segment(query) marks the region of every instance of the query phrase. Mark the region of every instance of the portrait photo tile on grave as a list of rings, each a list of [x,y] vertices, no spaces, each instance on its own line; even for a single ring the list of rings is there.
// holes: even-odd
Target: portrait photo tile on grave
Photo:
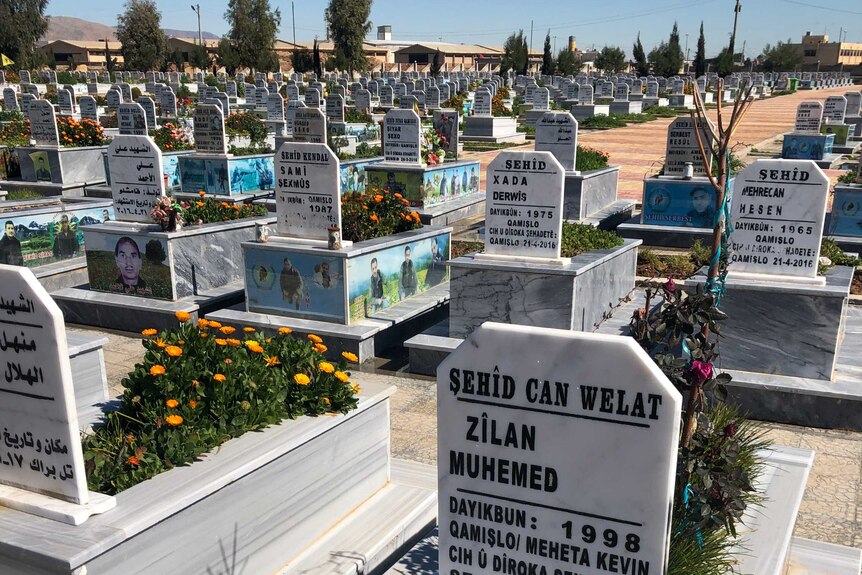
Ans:
[[[0,453],[0,508],[6,507],[75,525],[82,523],[92,514],[104,512],[116,505],[114,498],[88,492],[63,315],[58,306],[28,268],[0,265],[0,367],[5,375],[0,381],[0,419],[3,429]]]
[[[631,338],[485,322],[437,368],[438,446],[438,505],[440,572],[508,573],[510,562],[534,565],[551,573],[606,574],[608,564],[627,564],[629,573],[664,573],[667,567],[682,397],[648,355]],[[485,537],[492,531],[501,536],[500,546],[488,546]],[[564,548],[568,557],[542,552],[552,546]],[[498,508],[502,519],[491,518]],[[475,539],[470,533],[486,533]]]

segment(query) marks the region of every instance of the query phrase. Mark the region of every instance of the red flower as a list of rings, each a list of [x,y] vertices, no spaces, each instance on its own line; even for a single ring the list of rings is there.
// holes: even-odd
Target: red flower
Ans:
[[[674,278],[669,278],[668,280],[663,286],[666,291],[670,293],[675,293],[676,289],[676,285],[673,279]]]
[[[689,379],[692,384],[696,386],[702,385],[713,376],[713,367],[711,363],[698,360],[693,360],[689,372]]]

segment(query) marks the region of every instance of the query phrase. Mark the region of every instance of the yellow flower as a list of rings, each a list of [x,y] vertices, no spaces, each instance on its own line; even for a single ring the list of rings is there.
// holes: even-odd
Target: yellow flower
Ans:
[[[317,344],[318,344],[322,343],[323,339],[318,336],[314,334],[308,334],[307,338],[313,342]]]
[[[282,327],[280,328],[279,328],[278,332],[283,335],[288,335],[292,333],[292,331],[290,328],[286,327]]]
[[[208,320],[204,319],[200,319],[199,318],[198,323],[199,328],[204,329],[208,328],[210,324]]]
[[[232,359],[230,358],[226,358],[224,361],[225,364],[227,365],[231,365],[232,363]]]
[[[351,390],[354,394],[358,394],[361,393],[361,387],[357,384],[352,384],[351,389]]]
[[[322,399],[324,403],[327,407],[330,407],[331,405],[329,398],[325,397],[322,398]]]
[[[263,353],[264,350],[258,342],[253,340],[246,340],[245,344],[249,351],[256,353]]]
[[[349,376],[345,372],[339,371],[335,371],[334,376],[340,381],[346,384],[349,380]]]
[[[174,426],[178,426],[182,424],[184,420],[183,420],[182,416],[178,415],[169,415],[165,420],[169,425]]]
[[[264,356],[264,357],[267,367],[271,367],[275,366],[280,365],[280,362],[277,356]]]
[[[323,344],[318,343],[314,345],[313,349],[317,352],[322,354],[327,352],[328,348]]]
[[[177,311],[175,315],[178,320],[182,323],[184,323],[190,320],[192,316],[188,313],[184,311]]]
[[[213,375],[213,378],[215,381],[222,382],[226,381],[226,376],[218,373]]]
[[[306,375],[301,373],[299,374],[294,375],[294,380],[297,384],[302,385],[308,385],[310,382],[310,378]]]
[[[244,332],[249,333],[253,333],[256,331],[255,328],[249,327],[244,327],[243,330]]]
[[[155,340],[156,345],[160,348],[165,348],[167,344],[165,340],[161,338],[159,338]]]
[[[220,332],[226,335],[229,335],[235,332],[237,330],[233,327],[229,326],[224,326],[219,329]]]
[[[323,372],[328,373],[333,373],[335,370],[334,366],[330,363],[326,362],[321,362],[318,364],[318,368]]]
[[[168,399],[166,402],[166,406],[171,409],[176,408],[179,404],[178,400],[172,399]]]
[[[147,337],[149,337],[157,334],[157,330],[152,328],[147,328],[149,329],[145,329],[141,332],[142,336]]]
[[[197,402],[193,400],[189,401],[189,407],[193,409],[195,409],[197,405]]]
[[[214,340],[217,345],[222,346],[226,346],[227,344],[227,340],[218,338]]]
[[[209,333],[200,333],[200,337],[203,338],[207,338],[209,335]]]
[[[203,198],[206,194],[206,192],[202,190],[198,192],[200,197]]]
[[[153,365],[150,369],[149,371],[152,376],[157,376],[164,375],[166,371],[164,367],[160,365]]]
[[[200,382],[197,380],[193,380],[192,382],[192,386],[195,390],[196,389],[200,386]]]
[[[177,346],[166,346],[165,351],[169,356],[173,357],[177,357],[181,356],[183,352],[181,348]]]
[[[358,358],[354,353],[344,351],[341,355],[347,360],[354,363],[358,363]]]
[[[242,401],[240,405],[243,410],[247,411],[250,409],[251,405],[248,401]]]
[[[204,205],[204,203],[199,201],[197,203],[196,201],[196,206],[199,207],[203,207]]]
[[[240,340],[236,339],[227,339],[227,342],[229,346],[235,347],[239,347],[241,344]]]
[[[209,321],[209,327],[216,329],[221,328],[222,326],[222,324],[216,321]]]

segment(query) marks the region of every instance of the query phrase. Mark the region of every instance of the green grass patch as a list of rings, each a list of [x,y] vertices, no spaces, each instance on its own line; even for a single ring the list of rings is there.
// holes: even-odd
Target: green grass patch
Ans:
[[[561,256],[567,258],[574,257],[587,251],[611,249],[622,245],[624,240],[613,231],[600,230],[590,225],[564,222],[562,228]]]

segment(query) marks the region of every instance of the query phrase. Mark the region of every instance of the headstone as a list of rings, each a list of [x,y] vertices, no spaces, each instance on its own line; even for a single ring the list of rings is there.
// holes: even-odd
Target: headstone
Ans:
[[[256,106],[257,96],[256,97],[257,88],[252,84],[244,84],[245,96],[245,102],[247,105]]]
[[[501,151],[488,167],[486,185],[486,222],[485,253],[490,256],[508,256],[559,260],[561,251],[562,215],[564,180],[564,169],[550,152],[542,151],[527,152]]]
[[[546,151],[552,153],[562,166],[565,171],[575,171],[578,123],[570,112],[549,112],[544,113],[536,123],[535,146],[536,151]]]
[[[447,161],[450,159],[457,159],[458,155],[459,137],[459,128],[460,116],[458,111],[453,109],[436,109],[433,114],[433,126],[437,133],[443,138],[442,144],[446,154]]]
[[[267,106],[267,117],[268,121],[285,122],[285,117],[284,100],[280,94],[276,93],[272,93],[268,95]]]
[[[492,99],[490,91],[485,88],[480,88],[475,93],[473,107],[473,115],[480,117],[492,117]]]
[[[80,97],[79,104],[81,119],[89,119],[98,122],[98,110],[97,103],[94,97],[87,95]]]
[[[327,124],[325,115],[319,108],[307,107],[296,109],[294,117],[292,136],[295,142],[301,142],[319,144],[325,144],[327,141]]]
[[[133,100],[130,83],[120,83],[119,86],[124,102],[132,102]]]
[[[533,106],[533,110],[542,111],[548,110],[550,106],[550,94],[548,89],[543,87],[534,89],[532,102]]]
[[[114,110],[118,109],[122,102],[122,96],[120,91],[113,89],[109,89],[106,94],[106,107]]]
[[[297,109],[306,107],[303,101],[297,100],[291,100],[286,102],[285,107],[285,135],[292,135],[295,119]]]
[[[141,105],[144,111],[147,125],[147,130],[154,130],[158,128],[156,120],[156,109],[154,101],[149,96],[143,96],[138,98],[136,102]]]
[[[428,110],[435,110],[440,108],[440,89],[435,86],[429,86],[426,91],[426,106]]]
[[[592,85],[588,84],[584,84],[580,86],[579,95],[579,105],[592,105],[594,98],[594,89]]]
[[[169,117],[177,117],[177,100],[174,91],[169,87],[164,87],[159,95],[159,99],[162,111],[162,116]]]
[[[114,138],[108,148],[108,163],[114,207],[117,218],[122,221],[151,222],[149,214],[164,193],[164,182],[161,152],[152,139],[145,135],[122,135]]]
[[[285,142],[279,149],[276,159],[276,201],[278,235],[327,241],[329,227],[341,227],[340,161],[326,143],[305,143]],[[309,108],[316,113],[321,111]]]
[[[394,98],[393,87],[386,85],[380,87],[379,91],[380,103],[381,107],[392,107],[394,104]]]
[[[648,81],[646,84],[645,98],[653,99],[658,98],[659,90],[659,84],[654,81]]]
[[[844,123],[847,106],[847,98],[843,96],[830,96],[826,98],[822,117],[825,122],[832,124],[842,124]]]
[[[75,111],[74,100],[74,96],[71,91],[64,89],[60,89],[57,93],[58,106],[61,113],[64,114],[73,114]]]
[[[360,89],[353,93],[354,103],[356,110],[362,113],[370,114],[371,110],[371,100],[370,91],[366,89]],[[391,98],[391,88],[389,88],[389,93]]]
[[[823,114],[823,104],[818,101],[802,101],[797,108],[794,132],[806,133],[819,133]]]
[[[306,89],[304,97],[304,101],[307,107],[315,108],[319,108],[321,104],[321,92],[315,88],[310,87]]]
[[[230,107],[230,103],[229,96],[225,92],[217,91],[210,98],[220,103],[221,108],[223,113],[226,118],[231,114]],[[265,108],[266,103],[264,103]]]
[[[843,95],[847,99],[846,113],[846,117],[856,117],[860,116],[860,108],[862,108],[862,92],[849,92]]]
[[[414,90],[412,93],[413,98],[418,109],[420,113],[424,114],[426,107],[426,95],[424,90]]]
[[[629,91],[630,89],[628,85],[624,83],[619,83],[615,85],[614,100],[624,102],[629,100]]]
[[[668,132],[664,171],[665,176],[680,176],[684,174],[687,163],[692,163],[694,176],[706,176],[707,174],[696,138],[694,121],[690,118],[684,117],[678,117],[669,125]],[[712,149],[705,122],[701,126],[701,137],[707,157],[707,161],[711,164],[712,158]]]
[[[659,574],[667,572],[682,397],[653,361],[631,338],[487,322],[478,328],[437,368],[438,460],[439,574],[530,573],[597,575],[610,573]]]
[[[299,100],[299,90],[297,85],[288,83],[286,86],[286,95],[288,101]]]
[[[421,123],[419,115],[411,109],[392,109],[387,112],[384,118],[383,133],[384,162],[405,164],[422,165],[422,159],[420,142],[421,134]]]
[[[332,94],[326,97],[326,118],[328,124],[339,123],[344,123],[345,119],[344,102],[344,98],[340,95],[336,94]]]
[[[17,99],[17,94],[15,90],[11,87],[3,88],[3,99],[4,101],[3,106],[5,111],[18,111],[20,110]]]
[[[118,119],[118,127],[120,135],[135,135],[146,136],[148,132],[145,112],[142,106],[137,103],[124,103],[119,106],[117,115]]]
[[[199,104],[194,113],[194,132],[195,148],[198,153],[223,155],[227,153],[224,120],[224,116],[219,106],[212,104]]]
[[[445,105],[446,102],[448,102],[451,96],[451,89],[449,83],[441,83],[438,87],[440,94],[439,98],[441,106]]]
[[[268,96],[270,92],[266,87],[261,87],[256,90],[255,95],[255,100],[254,104],[257,109],[265,109]]]
[[[756,160],[735,178],[731,217],[734,224],[729,269],[731,274],[740,272],[812,279],[817,275],[822,233],[830,184],[829,179],[813,160]]]
[[[25,93],[21,95],[21,111],[25,116],[29,117],[29,112],[31,103],[39,99],[29,93]]]
[[[20,83],[31,83],[32,81],[31,75],[29,71],[25,70],[21,70],[20,69],[19,74]]]
[[[228,96],[232,98],[236,98],[238,94],[237,87],[237,83],[232,80],[225,82],[225,91]]]
[[[27,504],[26,494],[10,492],[4,485],[85,506],[90,502],[80,437],[70,361],[62,312],[29,268],[0,265],[0,327],[4,344],[0,348],[0,364],[5,375],[0,382],[0,417],[4,440],[0,449],[0,499],[20,497],[22,503]]]
[[[684,80],[680,79],[674,79],[672,86],[672,95],[684,95],[685,84]]]
[[[58,131],[54,109],[51,103],[45,100],[33,100],[29,105],[28,116],[30,123],[30,135],[36,146],[59,147],[59,140]]]

